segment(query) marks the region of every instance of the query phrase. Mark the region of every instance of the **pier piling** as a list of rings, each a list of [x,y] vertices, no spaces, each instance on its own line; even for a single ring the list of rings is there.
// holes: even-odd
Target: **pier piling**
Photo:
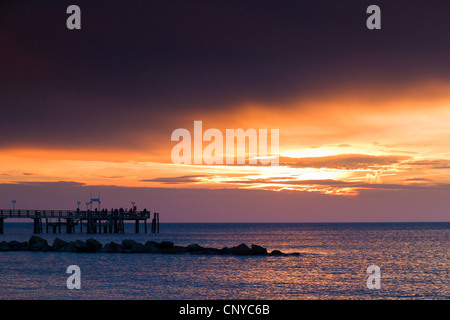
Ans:
[[[33,233],[37,234],[42,233],[42,219],[40,218],[34,218],[33,221],[34,219]]]
[[[136,219],[135,224],[135,232],[136,234],[139,233],[139,219]]]
[[[155,212],[154,211],[154,215],[152,221],[152,225],[151,232],[154,233],[159,233],[159,213]]]
[[[67,218],[66,221],[66,232],[67,234],[71,234],[73,230],[73,222],[71,218]]]

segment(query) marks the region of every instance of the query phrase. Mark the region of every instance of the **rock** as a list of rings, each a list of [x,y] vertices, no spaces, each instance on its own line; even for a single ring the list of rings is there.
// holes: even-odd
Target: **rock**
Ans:
[[[44,246],[43,246],[41,251],[53,251],[52,247],[48,245]]]
[[[122,241],[122,251],[120,252],[129,253],[142,253],[146,252],[146,248],[145,245],[142,244],[135,241],[135,240],[126,239]]]
[[[186,253],[187,251],[188,250],[184,247],[176,246],[169,248],[161,248],[159,252],[159,253],[166,254],[175,254]]]
[[[153,246],[159,248],[159,243],[154,241],[147,241],[145,244],[145,246]]]
[[[48,245],[47,240],[45,240],[43,241],[35,242],[34,244],[30,245],[29,244],[28,250],[33,251],[50,251],[51,248]]]
[[[28,250],[28,242],[21,242],[15,241],[11,241],[7,243],[11,248],[12,250],[17,251],[23,251]]]
[[[190,253],[193,254],[222,254],[222,253],[221,249],[213,248],[206,248],[201,246],[197,244],[191,244],[185,248],[185,251]]]
[[[12,249],[8,244],[7,242],[3,241],[1,241],[0,244],[0,251],[11,251]]]
[[[34,236],[31,236],[28,242],[28,243],[30,246],[38,242],[40,242],[45,241],[47,244],[47,240],[44,239],[40,237],[36,236],[32,235]]]
[[[142,243],[134,242],[131,247],[131,252],[134,253],[145,253],[146,251],[146,247]]]
[[[14,241],[6,242],[9,247],[11,247],[11,249],[15,250],[15,248],[17,248],[20,243],[20,242],[13,240]]]
[[[54,239],[52,246],[53,250],[57,250],[56,251],[60,250],[64,247],[68,245],[68,242],[65,241],[61,239],[57,238]]]
[[[160,248],[159,243],[158,243],[154,241],[147,241],[145,244],[145,248],[147,253],[160,253]]]
[[[272,256],[276,256],[285,255],[279,250],[274,250],[269,254]]]
[[[102,248],[102,244],[96,240],[91,238],[90,238],[86,240],[86,243],[88,247],[90,252],[95,252],[101,249]]]
[[[34,236],[31,236],[28,242],[29,246],[28,245],[28,250],[33,251],[41,251],[45,250],[46,251],[50,250],[47,240],[44,239],[40,237],[36,236],[32,235]]]
[[[175,253],[181,254],[179,253],[185,253],[189,252],[187,247],[179,246],[175,246],[172,248],[167,250],[171,250],[174,254]]]
[[[67,244],[59,248],[58,251],[69,252],[77,252],[76,248],[75,247],[74,242],[68,242]]]
[[[252,250],[245,244],[243,243],[239,245],[231,248],[231,250],[232,254],[237,255],[250,255],[252,254]]]
[[[122,242],[122,248],[125,250],[131,250],[132,246],[137,243],[135,240],[128,239],[124,239]]]
[[[197,244],[191,244],[186,247],[186,251],[191,252],[191,253],[194,252],[205,252],[206,250],[205,248]]]
[[[220,254],[220,249],[214,248],[205,248],[205,249],[204,253],[207,254]]]
[[[168,249],[173,248],[174,244],[173,242],[169,241],[162,241],[160,244],[160,248],[163,249]]]
[[[107,243],[104,247],[99,241],[92,238],[87,239],[85,242],[79,240],[67,242],[59,238],[54,239],[52,246],[49,246],[46,239],[33,235],[28,242],[24,242],[12,241],[8,242],[4,241],[0,241],[0,251],[17,251],[21,250],[38,251],[51,251],[76,252],[93,252],[116,253],[153,253],[176,254],[186,253],[197,254],[241,255],[267,255],[267,249],[258,245],[252,244],[250,249],[244,242],[231,248],[227,247],[220,249],[203,247],[197,244],[192,244],[185,247],[181,246],[175,246],[173,242],[169,241],[163,241],[159,243],[154,241],[147,241],[145,245],[130,239],[124,239],[121,245],[114,242]],[[301,254],[297,252],[288,253],[284,253],[278,250],[274,250],[269,254],[272,256],[300,256]]]
[[[76,252],[89,252],[89,248],[87,244],[84,242],[80,240],[77,240],[73,242],[73,248],[74,248]]]
[[[103,247],[100,251],[100,252],[111,253],[116,253],[122,250],[122,246],[114,242],[109,242],[111,243],[108,243],[104,246]]]
[[[267,249],[263,247],[256,245],[252,244],[251,249],[253,255],[263,255],[267,254]]]
[[[219,254],[229,255],[233,253],[232,252],[231,248],[227,247],[225,247],[223,248],[218,250],[219,252]]]

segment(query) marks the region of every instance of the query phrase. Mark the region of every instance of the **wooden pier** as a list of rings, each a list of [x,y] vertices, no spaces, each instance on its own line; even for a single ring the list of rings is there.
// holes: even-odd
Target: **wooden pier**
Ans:
[[[147,222],[151,217],[151,212],[146,210],[140,211],[126,211],[122,209],[109,210],[85,210],[87,211],[74,210],[0,210],[0,234],[4,234],[4,220],[8,218],[21,219],[33,219],[33,233],[38,234],[43,232],[43,223],[45,223],[45,229],[47,234],[49,231],[61,233],[61,228],[65,226],[65,232],[69,234],[76,232],[75,227],[79,226],[79,232],[83,234],[83,226],[86,233],[124,233],[125,226],[125,222],[135,222],[135,233],[140,233],[140,222],[144,227],[144,232],[147,233]],[[151,223],[151,233],[159,233],[159,213],[154,211]]]

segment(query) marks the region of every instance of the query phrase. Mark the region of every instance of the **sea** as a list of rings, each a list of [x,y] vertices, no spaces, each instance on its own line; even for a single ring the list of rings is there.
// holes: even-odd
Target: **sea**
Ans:
[[[445,300],[450,298],[449,265],[450,222],[438,223],[160,223],[160,234],[148,233],[134,234],[134,224],[125,225],[125,234],[61,234],[44,233],[40,235],[51,244],[56,237],[69,241],[93,238],[104,244],[111,241],[119,243],[125,239],[132,239],[144,243],[149,240],[158,241],[171,241],[178,245],[198,244],[202,246],[219,248],[235,246],[241,243],[261,245],[271,251],[276,249],[286,253],[299,252],[299,256],[233,256],[190,254],[139,254],[40,252],[0,252],[0,300],[117,300],[203,300],[212,299],[329,300],[415,299],[430,300]],[[5,234],[0,235],[0,241],[27,241],[32,234],[32,223],[15,223],[5,221]],[[80,267],[81,289],[67,289],[68,269],[72,264]],[[369,286],[376,282],[369,266],[379,267],[379,287]]]

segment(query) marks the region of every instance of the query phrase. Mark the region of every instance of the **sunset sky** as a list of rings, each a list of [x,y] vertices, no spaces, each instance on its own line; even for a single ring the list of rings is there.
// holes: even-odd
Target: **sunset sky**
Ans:
[[[375,1],[381,8],[382,30],[368,30],[366,25],[368,1],[59,1],[20,1],[2,1],[0,9],[0,207],[9,209],[13,198],[22,209],[73,209],[78,201],[87,201],[90,193],[100,193],[104,207],[129,207],[132,200],[141,208],[160,211],[162,222],[191,221],[305,222],[400,221],[450,221],[450,30],[448,1]],[[203,129],[216,128],[225,134],[225,129],[279,129],[279,166],[243,165],[175,165],[171,159],[173,129],[184,128],[193,133],[194,120],[202,121]],[[65,9],[72,3],[81,7],[81,30],[67,30]]]

